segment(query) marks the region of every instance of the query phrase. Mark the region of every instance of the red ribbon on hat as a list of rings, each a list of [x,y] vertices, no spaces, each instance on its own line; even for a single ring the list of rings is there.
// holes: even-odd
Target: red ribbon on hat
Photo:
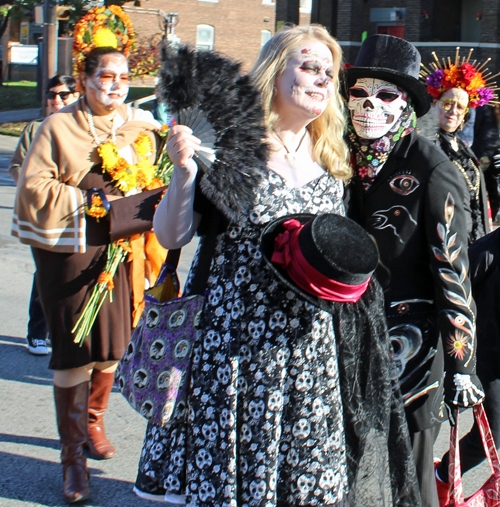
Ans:
[[[303,255],[301,251],[298,239],[299,234],[304,225],[294,218],[282,223],[286,230],[275,238],[275,246],[271,261],[285,269],[290,277],[298,286],[309,294],[329,301],[344,302],[349,302],[353,303],[357,302],[368,287],[371,277],[365,282],[359,285],[352,285],[344,284],[329,278],[323,275],[309,264]]]

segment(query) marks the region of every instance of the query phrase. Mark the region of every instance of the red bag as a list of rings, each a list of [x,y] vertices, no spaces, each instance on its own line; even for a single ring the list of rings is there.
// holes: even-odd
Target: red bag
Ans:
[[[500,465],[498,455],[483,405],[480,404],[473,407],[475,417],[479,427],[485,451],[492,473],[491,477],[487,481],[477,492],[464,501],[463,494],[461,473],[459,443],[458,420],[458,412],[455,426],[451,428],[449,471],[450,495],[450,501],[445,507],[500,507]]]

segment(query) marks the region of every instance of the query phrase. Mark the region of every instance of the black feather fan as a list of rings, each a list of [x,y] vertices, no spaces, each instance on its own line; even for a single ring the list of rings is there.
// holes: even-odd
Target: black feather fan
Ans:
[[[186,45],[176,49],[166,43],[162,49],[162,66],[160,72],[160,89],[168,110],[180,124],[184,120],[202,140],[203,151],[197,153],[196,162],[205,173],[201,181],[201,191],[230,219],[236,219],[241,213],[247,213],[254,201],[254,190],[260,183],[265,173],[269,150],[265,142],[266,132],[260,94],[249,76],[241,74],[240,64],[211,51],[196,51]],[[215,150],[215,160],[207,154],[211,145]]]

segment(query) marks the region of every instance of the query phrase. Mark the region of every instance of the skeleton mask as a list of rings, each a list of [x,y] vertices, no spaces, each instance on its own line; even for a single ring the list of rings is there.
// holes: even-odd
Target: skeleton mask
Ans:
[[[350,111],[353,127],[360,138],[365,139],[378,139],[385,135],[394,125],[401,115],[407,104],[407,95],[395,85],[383,80],[371,78],[361,78],[356,81],[355,85],[350,88],[349,95],[348,107]]]

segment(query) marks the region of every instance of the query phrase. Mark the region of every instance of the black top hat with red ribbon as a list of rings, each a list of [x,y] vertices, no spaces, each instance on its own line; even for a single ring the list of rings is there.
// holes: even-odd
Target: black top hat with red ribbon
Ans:
[[[330,311],[332,302],[356,303],[365,291],[378,264],[378,251],[374,242],[362,227],[348,218],[334,214],[313,215],[309,214],[295,214],[282,217],[267,225],[262,234],[261,247],[264,259],[279,279],[306,300],[323,309]]]

